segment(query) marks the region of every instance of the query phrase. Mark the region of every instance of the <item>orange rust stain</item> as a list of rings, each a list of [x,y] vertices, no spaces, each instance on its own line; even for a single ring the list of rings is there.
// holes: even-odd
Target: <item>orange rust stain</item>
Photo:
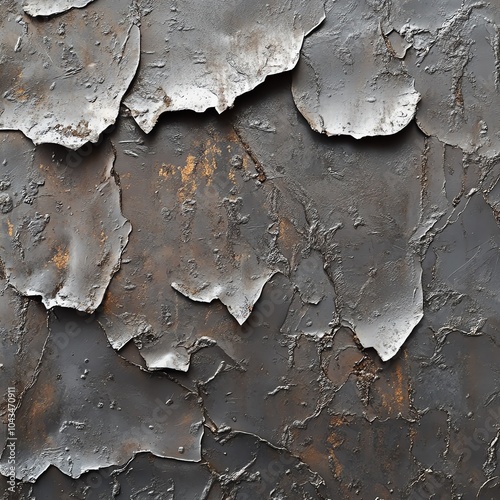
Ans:
[[[381,404],[390,412],[404,413],[408,408],[408,403],[409,403],[407,390],[404,381],[404,376],[402,364],[398,363],[394,368],[390,375],[391,377],[387,384],[392,391],[383,391],[381,394]]]
[[[344,440],[333,432],[328,436],[327,441],[334,449],[339,447],[343,444]]]
[[[245,154],[246,155],[242,155],[242,165],[244,170],[247,171],[249,170],[249,159],[247,155]]]
[[[179,167],[180,172],[181,176],[182,186],[178,189],[177,196],[179,201],[182,202],[186,200],[190,196],[194,194],[197,188],[196,180],[194,175],[197,164],[197,158],[193,155],[189,155],[186,159],[186,163],[184,167]]]
[[[294,250],[299,243],[298,233],[296,229],[288,218],[284,217],[279,219],[278,228],[278,237],[277,242],[281,252],[286,256],[289,260],[293,258],[294,254]]]
[[[328,454],[329,457],[333,465],[333,471],[334,475],[336,478],[340,478],[342,476],[343,468],[342,464],[338,458],[337,459],[336,455],[333,450],[330,450]]]
[[[240,143],[240,140],[238,136],[235,131],[236,130],[232,130],[228,133],[227,137],[229,141],[236,143]]]
[[[395,386],[394,391],[395,389],[395,398],[398,405],[400,409],[403,409],[403,405],[405,402],[406,397],[403,378],[403,372],[401,364],[396,365],[395,373],[396,377]]]
[[[104,312],[107,314],[116,313],[116,310],[120,308],[120,305],[117,300],[115,296],[108,290],[106,293],[102,304]]]
[[[189,156],[186,159],[186,164],[185,166],[181,168],[181,179],[183,184],[187,184],[191,179],[191,177],[194,172],[196,165],[196,160],[195,156],[191,155],[187,155]]]
[[[8,232],[9,237],[13,238],[13,231],[14,227],[10,220],[7,220]]]
[[[52,260],[57,268],[57,269],[61,270],[67,267],[69,260],[70,255],[68,251],[63,251],[61,247],[59,247],[58,246],[56,255],[52,258]]]
[[[46,426],[48,425],[48,421],[47,417],[50,413],[51,409],[56,401],[55,388],[54,384],[46,383],[44,386],[38,383],[36,393],[31,401],[30,401],[28,413],[29,416],[27,421],[33,423],[27,428],[28,434],[32,434],[33,438],[38,435],[47,435],[45,442],[50,445],[52,444],[52,440],[47,431]],[[29,435],[25,438],[30,439]]]
[[[298,455],[302,461],[306,463],[311,464],[315,466],[315,468],[320,468],[322,463],[323,465],[327,460],[325,453],[319,450],[312,444],[309,444],[306,448],[302,449]]]
[[[14,92],[14,95],[15,99],[21,102],[26,102],[28,99],[28,95],[26,90],[22,87],[17,87]]]
[[[343,465],[337,457],[334,450],[342,446],[345,440],[334,431],[336,430],[332,430],[329,434],[327,438],[327,442],[331,447],[329,450],[328,454],[334,469],[334,473],[335,477],[340,478],[342,474],[343,470]],[[345,425],[346,421],[340,416],[333,415],[330,420],[330,427],[339,428]]]
[[[220,149],[216,143],[212,144],[211,140],[207,140],[205,146],[203,155],[202,160],[200,163],[201,174],[207,179],[207,184],[210,185],[212,181],[213,174],[217,168],[217,158],[221,153]]]
[[[159,177],[162,177],[166,179],[172,171],[173,170],[173,166],[171,165],[162,164],[159,170],[159,174],[158,172]]]

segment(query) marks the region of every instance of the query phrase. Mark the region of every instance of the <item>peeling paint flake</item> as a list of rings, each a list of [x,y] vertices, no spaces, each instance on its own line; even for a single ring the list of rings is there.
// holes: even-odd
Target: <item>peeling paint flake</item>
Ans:
[[[23,14],[18,5],[5,8],[0,23],[0,45],[2,56],[0,63],[0,129],[7,130],[11,129],[20,130],[36,144],[53,142],[76,150],[87,142],[97,142],[101,133],[115,122],[122,98],[134,76],[139,62],[139,28],[133,24],[133,19],[127,7],[120,7],[112,0],[101,0],[83,10],[72,10],[55,18],[37,20]]]
[[[359,2],[328,2],[326,21],[319,27],[317,31],[305,40],[301,58],[294,74],[292,89],[296,105],[313,129],[328,135],[350,135],[358,139],[363,137],[394,134],[404,128],[413,119],[420,96],[414,87],[413,79],[407,72],[404,65],[389,48],[381,30],[384,8],[377,3]]]
[[[191,2],[183,0],[170,3],[157,0],[141,0],[139,4],[142,13],[141,34],[142,55],[138,76],[125,100],[126,105],[141,128],[150,133],[162,112],[189,109],[200,112],[215,107],[219,113],[232,106],[237,96],[249,91],[264,81],[268,75],[290,70],[296,65],[304,36],[320,24],[324,17],[323,3],[319,0],[308,1],[300,0],[269,2],[262,0],[233,0],[221,2]]]
[[[95,0],[25,0],[23,4],[23,8],[25,12],[32,16],[48,16],[61,13],[74,8],[83,8]]]
[[[265,284],[272,276],[276,272],[270,271],[261,276],[254,274],[259,272],[258,259],[254,257],[242,262],[242,275],[235,278],[227,276],[226,282],[217,279],[213,284],[205,281],[200,287],[196,289],[189,287],[184,284],[173,282],[172,287],[179,292],[193,300],[201,302],[211,302],[217,298],[228,308],[229,312],[233,315],[240,325],[244,323],[250,314],[256,301],[257,301]],[[200,278],[203,279],[203,275],[196,278]]]
[[[1,132],[0,137],[0,160],[3,164],[0,176],[4,189],[0,193],[6,201],[0,217],[3,229],[0,233],[0,257],[8,283],[25,296],[40,296],[46,308],[57,306],[74,308],[81,311],[92,312],[99,306],[109,282],[119,266],[121,254],[126,244],[131,227],[120,211],[120,191],[113,173],[114,153],[109,142],[89,149],[93,154],[89,157],[87,151],[71,152],[60,147],[42,146],[36,148],[18,132]]]
[[[419,127],[428,135],[434,136],[448,144],[458,146],[468,152],[477,151],[484,156],[495,157],[500,153],[500,139],[497,131],[500,125],[497,110],[500,104],[500,60],[499,39],[500,41],[498,6],[493,2],[489,7],[481,2],[469,4],[465,2],[463,6],[455,11],[449,11],[447,18],[432,35],[425,36],[405,25],[397,27],[414,43],[406,58],[410,74],[414,75],[416,87],[423,96],[416,117]],[[436,19],[440,16],[433,9]]]

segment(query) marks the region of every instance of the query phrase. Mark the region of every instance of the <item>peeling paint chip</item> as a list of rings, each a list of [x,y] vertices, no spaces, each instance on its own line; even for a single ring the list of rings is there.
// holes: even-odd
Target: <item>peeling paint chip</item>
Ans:
[[[241,326],[249,316],[256,302],[260,296],[263,288],[266,283],[275,273],[275,271],[268,271],[258,276],[252,273],[251,270],[258,272],[257,263],[256,261],[253,268],[250,262],[245,271],[251,271],[246,278],[243,276],[239,279],[235,279],[229,274],[224,282],[213,283],[205,282],[195,288],[182,283],[173,282],[171,285],[174,289],[193,300],[201,302],[211,302],[218,298],[228,309]]]
[[[23,8],[25,12],[32,16],[48,16],[61,13],[74,8],[83,8],[95,0],[60,0],[56,1],[52,0],[30,0],[23,2]]]
[[[329,135],[350,135],[358,139],[366,136],[389,135],[397,133],[413,119],[420,94],[415,90],[413,80],[407,73],[403,63],[390,53],[380,30],[378,17],[355,11],[350,14],[349,22],[345,24],[345,19],[337,10],[352,8],[342,3],[327,13],[327,21],[305,41],[301,57],[294,77],[292,89],[296,105],[314,130]],[[358,9],[366,9],[366,5],[360,2]]]
[[[13,11],[7,10],[0,20],[0,45],[2,56],[0,63],[0,130],[20,130],[37,144],[44,143],[56,143],[75,150],[88,142],[97,142],[100,133],[115,122],[119,110],[120,102],[135,74],[139,61],[139,29],[127,15],[127,9],[122,10],[112,0],[100,0],[96,6],[90,5],[83,11],[73,10],[62,15],[42,22],[24,15],[21,9]]]
[[[302,0],[280,1],[269,3],[263,0],[222,2],[212,1],[195,2],[179,1],[174,8],[162,1],[140,1],[143,16],[141,35],[142,52],[139,73],[125,102],[140,127],[146,132],[150,132],[163,111],[188,109],[201,112],[214,106],[219,113],[232,106],[236,97],[252,89],[264,81],[267,76],[289,70],[296,65],[304,36],[316,27],[324,18],[323,4],[320,0],[306,1]]]
[[[59,147],[45,146],[36,149],[19,133],[2,132],[0,136],[0,160],[4,165],[3,185],[6,190],[1,192],[10,201],[0,215],[0,224],[5,229],[0,232],[0,260],[4,265],[7,281],[23,295],[40,297],[47,308],[58,306],[74,308],[81,311],[93,312],[100,304],[111,278],[119,267],[121,254],[127,242],[131,227],[120,211],[120,192],[112,173],[114,154],[109,142],[95,148],[90,159]]]
[[[391,269],[387,268],[383,270],[376,283],[380,288],[370,295],[369,290],[364,291],[370,299],[372,307],[377,305],[381,307],[370,315],[360,313],[361,319],[350,319],[361,344],[366,348],[371,347],[376,350],[383,362],[393,358],[423,317],[423,296],[421,280],[422,273],[418,258],[412,256],[394,263]],[[396,287],[392,284],[398,282],[400,284]]]

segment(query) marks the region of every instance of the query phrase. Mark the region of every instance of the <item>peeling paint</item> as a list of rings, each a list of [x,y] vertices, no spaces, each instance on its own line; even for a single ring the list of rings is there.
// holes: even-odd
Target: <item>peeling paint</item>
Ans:
[[[285,199],[296,199],[297,209],[305,212],[307,220],[294,222],[298,234],[309,234],[311,246],[321,252],[335,300],[335,310],[341,323],[351,327],[365,347],[374,347],[384,361],[394,356],[422,317],[423,302],[421,281],[420,252],[414,241],[414,232],[419,233],[420,227],[425,228],[435,220],[421,215],[421,173],[423,168],[424,138],[414,126],[399,134],[397,142],[389,138],[383,143],[367,143],[361,151],[350,138],[332,143],[327,139],[319,141],[307,133],[307,126],[294,115],[283,115],[279,109],[291,109],[291,97],[285,91],[278,91],[273,95],[266,96],[259,104],[247,107],[241,104],[236,116],[236,126],[265,169],[277,176]],[[264,116],[278,132],[272,135],[252,128],[247,116]],[[283,146],[279,155],[273,154],[276,142]],[[294,154],[293,160],[287,158],[286,154]]]
[[[388,48],[380,26],[382,8],[376,1],[372,6],[365,2],[349,3],[327,2],[327,20],[304,43],[300,61],[295,72],[292,89],[296,105],[314,130],[330,135],[350,135],[358,139],[363,137],[395,134],[406,126],[413,119],[420,96],[414,87],[413,80],[407,72],[403,63],[398,60]]]
[[[258,271],[257,262],[253,264],[245,259],[240,264],[242,268],[241,272],[242,276],[235,279],[228,276],[227,284],[218,280],[214,284],[204,281],[195,289],[189,287],[182,283],[173,282],[171,285],[174,289],[193,300],[201,302],[211,302],[217,298],[228,308],[229,312],[233,315],[240,325],[244,323],[251,313],[254,305],[260,296],[263,287],[275,272],[269,271],[263,275],[258,275],[254,273]]]
[[[32,16],[48,16],[61,13],[73,8],[83,8],[95,0],[56,0],[58,1],[50,0],[25,0],[23,4],[23,8],[25,12]]]
[[[490,499],[498,497],[500,420],[498,353],[499,341],[500,157],[497,150],[498,11],[495,2],[448,0],[438,3],[410,0],[351,2],[204,2],[154,0],[61,2],[10,0],[2,5],[0,128],[15,128],[0,135],[0,499],[15,499],[298,499]],[[125,103],[119,102],[135,77]],[[33,9],[50,8],[37,17]]]
[[[0,44],[2,55],[0,63],[2,78],[0,85],[0,129],[7,130],[11,129],[20,130],[36,144],[53,143],[76,149],[88,142],[97,142],[101,133],[114,122],[118,114],[121,99],[133,78],[139,62],[139,28],[134,25],[134,19],[126,7],[118,8],[113,0],[100,0],[83,10],[72,10],[54,18],[39,20],[28,16],[23,13],[18,3],[12,1],[2,8],[4,13],[0,22]]]
[[[122,252],[127,243],[131,227],[120,211],[120,191],[113,173],[114,153],[109,142],[91,149],[92,156],[68,152],[62,148],[46,146],[35,149],[20,133],[1,132],[0,137],[0,159],[3,163],[3,178],[8,188],[0,194],[8,194],[12,202],[11,210],[0,216],[4,230],[0,232],[0,257],[8,283],[25,296],[40,296],[47,309],[57,306],[74,308],[81,311],[92,312],[100,305],[109,282],[119,266]]]
[[[253,161],[230,126],[216,122],[213,117],[199,118],[187,114],[177,117],[171,126],[162,126],[154,136],[141,135],[141,140],[136,140],[137,131],[131,119],[123,120],[122,125],[112,137],[117,153],[116,170],[121,180],[123,213],[141,230],[132,233],[123,260],[124,264],[111,284],[98,318],[114,348],[120,349],[133,339],[150,369],[170,368],[187,370],[189,366],[189,350],[199,337],[204,336],[206,320],[203,316],[213,309],[193,309],[193,303],[184,296],[207,302],[219,297],[240,325],[247,319],[265,284],[275,273],[286,269],[286,261],[277,247],[276,217],[272,211],[272,191],[258,180],[259,174]],[[139,155],[146,155],[148,162],[138,162]],[[233,329],[235,321],[228,323],[228,328]],[[139,311],[136,307],[137,303],[143,304]]]
[[[498,105],[499,79],[498,24],[500,20],[495,2],[490,4],[481,2],[461,2],[457,0],[451,0],[444,3],[442,9],[428,8],[423,16],[412,2],[397,2],[392,15],[391,24],[411,45],[405,59],[409,72],[415,79],[415,86],[422,95],[416,118],[420,128],[428,135],[434,136],[451,145],[458,146],[468,152],[478,151],[489,157],[497,156],[499,149],[498,138],[495,132],[497,120],[495,110]]]
[[[324,18],[323,3],[319,0],[308,1],[297,0],[268,3],[261,0],[249,2],[231,0],[221,3],[177,1],[168,3],[152,0],[141,0],[138,5],[141,12],[141,39],[142,53],[138,76],[125,100],[126,105],[141,128],[150,133],[162,112],[188,109],[201,112],[214,107],[219,113],[232,106],[237,96],[249,91],[264,81],[267,76],[289,70],[296,65],[304,36],[314,29]]]

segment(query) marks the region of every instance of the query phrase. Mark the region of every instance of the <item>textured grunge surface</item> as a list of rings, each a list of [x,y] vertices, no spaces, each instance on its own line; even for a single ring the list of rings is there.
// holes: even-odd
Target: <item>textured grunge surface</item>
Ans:
[[[389,499],[497,500],[500,496],[500,349],[500,82],[500,1],[338,0],[63,0],[8,0],[0,3],[0,499],[312,500]]]

